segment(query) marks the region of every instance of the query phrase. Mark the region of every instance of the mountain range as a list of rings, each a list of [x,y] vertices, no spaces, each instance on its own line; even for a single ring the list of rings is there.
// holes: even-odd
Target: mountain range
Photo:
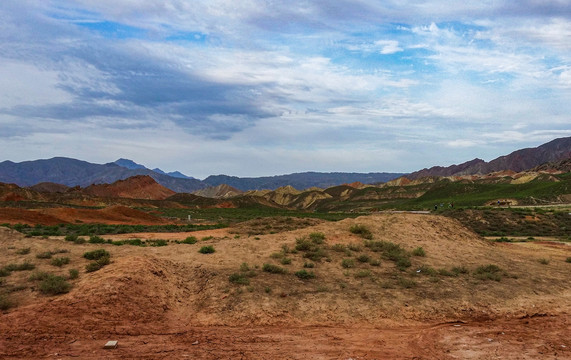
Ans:
[[[479,159],[475,159],[461,164],[444,167],[437,166],[407,174],[397,173],[347,173],[337,172],[327,173],[309,172],[263,177],[239,177],[224,175],[209,176],[202,181],[183,174],[178,171],[167,173],[157,168],[152,170],[131,160],[121,158],[114,162],[105,164],[96,164],[74,159],[62,157],[16,163],[11,161],[0,162],[0,182],[17,184],[25,187],[47,182],[65,185],[71,187],[77,186],[86,187],[96,184],[108,184],[134,176],[147,175],[163,186],[177,193],[190,193],[206,188],[227,185],[239,191],[260,190],[265,189],[272,190],[289,185],[296,189],[325,188],[348,183],[379,184],[404,176],[410,180],[430,176],[447,176],[480,175],[498,171],[507,170],[518,172],[536,167],[548,162],[564,160],[571,157],[571,137],[556,139],[538,147],[518,150],[488,162]]]

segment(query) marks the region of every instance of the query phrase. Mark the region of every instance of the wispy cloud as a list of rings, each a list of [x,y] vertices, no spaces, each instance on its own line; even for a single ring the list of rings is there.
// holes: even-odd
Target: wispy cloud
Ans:
[[[24,0],[4,3],[0,10],[0,109],[1,143],[6,159],[19,160],[61,155],[105,162],[122,156],[163,168],[182,171],[198,177],[221,172],[243,175],[269,174],[306,169],[352,171],[411,171],[427,166],[502,154],[524,146],[535,146],[551,137],[568,136],[571,90],[571,5],[566,1],[480,1],[450,5],[448,1],[293,1],[167,0],[159,2],[150,0],[50,1]],[[439,146],[456,150],[443,153]]]

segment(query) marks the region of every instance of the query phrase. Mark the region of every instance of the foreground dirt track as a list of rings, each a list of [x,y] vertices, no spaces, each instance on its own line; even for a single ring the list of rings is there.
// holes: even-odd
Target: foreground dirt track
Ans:
[[[76,246],[59,239],[26,238],[9,230],[0,229],[0,264],[31,262],[40,270],[65,275],[69,267],[80,269],[79,279],[72,281],[74,287],[68,294],[51,297],[41,295],[27,279],[29,272],[14,272],[6,278],[4,287],[24,284],[26,288],[10,295],[19,305],[0,315],[0,358],[101,359],[105,358],[158,359],[546,359],[570,359],[571,265],[564,260],[571,255],[569,246],[554,246],[550,244],[490,244],[452,220],[436,216],[408,214],[384,214],[330,223],[321,223],[309,228],[258,237],[234,236],[219,230],[197,233],[196,237],[214,236],[195,245],[173,244],[163,247],[146,247],[81,244]],[[380,256],[362,246],[362,239],[347,230],[353,224],[362,224],[371,229],[375,240],[392,241],[409,250],[422,245],[427,257],[412,257],[412,267],[399,271],[392,261],[383,258],[379,267],[357,262],[354,268],[342,268],[341,260],[359,255]],[[283,266],[273,255],[286,245],[293,250],[297,239],[313,232],[324,232],[329,261],[315,261],[315,279],[303,281],[292,275],[308,261],[301,252],[288,254],[292,264]],[[97,272],[85,273],[83,252],[102,247],[112,254],[112,263]],[[51,267],[48,261],[34,258],[36,253],[65,247],[72,262],[64,268]],[[479,280],[472,275],[475,267],[493,263],[506,271],[501,281]],[[241,263],[247,263],[254,274],[248,286],[228,282],[228,275],[239,272]],[[463,265],[472,273],[456,276],[424,275],[430,269],[448,269]],[[288,274],[270,274],[260,270],[263,263],[273,263],[287,268]],[[334,244],[359,245],[359,250],[338,253],[332,250]],[[206,256],[197,252],[202,245],[213,245],[217,252]],[[119,340],[119,347],[110,351],[102,348],[107,340]],[[29,255],[17,255],[17,249],[31,247]],[[544,258],[549,260],[547,265],[537,261]],[[181,240],[189,234],[179,234]]]

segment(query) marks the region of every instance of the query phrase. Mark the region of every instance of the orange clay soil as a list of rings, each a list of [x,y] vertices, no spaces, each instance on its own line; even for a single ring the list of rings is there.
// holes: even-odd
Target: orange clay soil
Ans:
[[[172,222],[162,218],[134,209],[124,206],[112,206],[97,210],[89,209],[61,208],[49,208],[34,210],[28,210],[16,208],[0,208],[0,223],[9,223],[14,224],[18,223],[34,225],[36,224],[49,225],[55,225],[65,223],[95,223],[118,224],[131,224],[154,225],[167,224]]]
[[[170,243],[163,247],[144,247],[83,244],[75,245],[58,238],[26,238],[9,229],[0,229],[1,264],[33,262],[38,270],[64,275],[72,268],[80,269],[79,279],[70,281],[74,287],[66,295],[48,296],[38,293],[38,283],[28,279],[31,271],[19,271],[5,277],[0,294],[17,305],[0,314],[0,358],[115,359],[508,359],[570,359],[571,265],[564,260],[571,255],[570,246],[550,246],[534,243],[489,243],[451,219],[430,215],[406,214],[379,214],[336,222],[325,222],[305,229],[260,236],[231,235],[219,230],[199,233],[199,239],[210,234],[213,238],[190,245]],[[395,242],[409,251],[421,246],[426,252],[426,257],[411,256],[412,266],[401,272],[391,261],[365,247],[361,238],[348,231],[353,224],[363,224],[372,231],[374,239]],[[327,257],[317,262],[303,257],[306,252],[286,252],[291,264],[282,265],[283,249],[294,249],[297,238],[307,237],[312,231],[325,233],[325,243],[320,245]],[[112,263],[95,272],[86,273],[83,252],[103,247],[111,253]],[[50,265],[50,260],[35,258],[38,253],[68,248],[69,253],[54,255],[70,257],[70,263],[61,268]],[[475,276],[476,267],[490,264],[501,268],[501,281],[481,280]],[[293,274],[311,261],[315,279],[301,280]],[[264,262],[287,268],[287,274],[274,274],[262,271]],[[249,275],[247,285],[231,284],[229,276],[234,273]],[[446,277],[453,267],[465,267],[470,273]],[[380,267],[357,260],[361,255],[380,260]],[[203,255],[197,251],[204,245],[212,245],[217,252]],[[107,340],[119,340],[117,349],[103,350]],[[333,244],[350,244],[354,250],[334,251]],[[355,267],[343,268],[342,259],[353,259]],[[31,253],[18,256],[17,250],[28,247]],[[180,241],[189,234],[178,234]]]

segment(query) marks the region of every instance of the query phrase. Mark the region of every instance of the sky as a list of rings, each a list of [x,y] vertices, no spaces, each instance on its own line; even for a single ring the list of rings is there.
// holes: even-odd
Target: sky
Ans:
[[[571,136],[571,0],[472,1],[370,0],[283,0],[3,0],[0,4],[0,159],[17,162],[63,156],[102,164],[126,157],[146,166],[202,178],[209,175],[264,176],[308,171],[333,172],[410,172],[435,165],[446,166],[478,158],[488,161],[524,147],[535,147],[556,138]]]

